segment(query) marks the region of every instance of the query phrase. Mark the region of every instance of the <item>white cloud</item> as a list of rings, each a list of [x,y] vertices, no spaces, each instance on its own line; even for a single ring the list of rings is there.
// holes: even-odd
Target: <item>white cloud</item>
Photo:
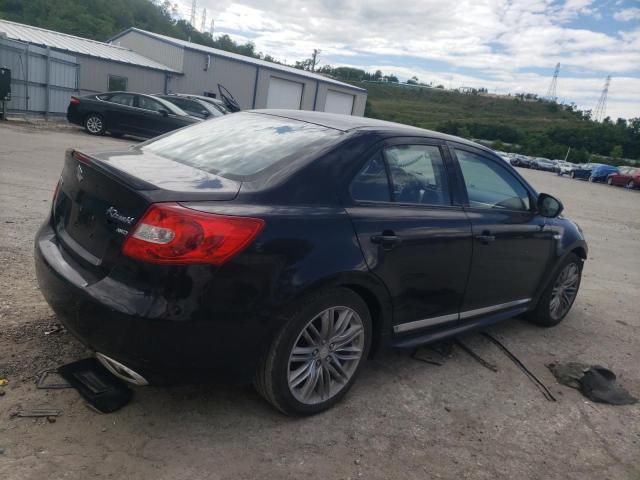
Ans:
[[[430,71],[434,78],[463,70],[480,83],[499,82],[498,88],[513,90],[520,85],[538,93],[545,93],[550,77],[539,76],[534,82],[529,70],[546,69],[550,75],[556,62],[562,63],[559,94],[587,109],[596,101],[605,75],[611,74],[615,77],[611,89],[611,113],[640,116],[640,99],[635,97],[614,107],[616,95],[627,95],[620,90],[627,83],[616,79],[628,78],[640,92],[640,30],[637,26],[612,34],[574,27],[584,15],[600,19],[602,7],[592,0],[457,0],[451,3],[440,0],[349,0],[269,0],[198,0],[199,7],[207,7],[209,15],[216,19],[216,33],[233,32],[234,38],[254,41],[258,50],[291,63],[307,57],[314,48],[321,48],[321,63],[342,64],[345,57],[355,66],[363,67],[362,63],[379,63],[384,72],[395,71],[406,78],[419,71]],[[568,89],[575,82],[564,79],[568,72],[571,78],[587,80],[580,89]],[[627,18],[630,9],[622,9],[614,15]],[[410,61],[415,67],[403,68]]]
[[[628,8],[624,9],[618,11],[614,13],[613,18],[618,21],[625,22],[633,20],[640,20],[640,8]]]

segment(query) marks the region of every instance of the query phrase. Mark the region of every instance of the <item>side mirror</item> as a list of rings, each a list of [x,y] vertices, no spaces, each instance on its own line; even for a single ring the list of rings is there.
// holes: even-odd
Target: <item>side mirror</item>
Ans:
[[[538,212],[541,216],[546,217],[553,218],[559,216],[562,212],[564,207],[562,203],[557,199],[549,194],[541,193],[538,197],[537,204],[537,208]]]
[[[158,113],[162,116],[165,117],[168,117],[169,113],[167,110],[163,109],[159,110],[158,109]]]

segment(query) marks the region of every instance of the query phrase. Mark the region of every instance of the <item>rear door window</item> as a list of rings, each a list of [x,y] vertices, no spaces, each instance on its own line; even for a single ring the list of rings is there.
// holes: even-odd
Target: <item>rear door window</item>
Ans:
[[[133,106],[134,102],[134,96],[131,94],[113,94],[108,99],[109,102],[114,103],[125,106]]]
[[[366,201],[387,202],[391,202],[391,194],[390,187],[382,153],[378,152],[371,158],[354,178],[351,184],[350,190],[353,199],[359,201]]]
[[[163,110],[167,111],[167,108],[159,102],[150,98],[143,96],[137,96],[137,106],[143,109],[156,112],[159,112]]]
[[[437,146],[427,145],[401,145],[386,148],[384,152],[389,168],[393,190],[393,200],[400,203],[432,205],[450,205],[450,195],[443,161],[440,150]]]

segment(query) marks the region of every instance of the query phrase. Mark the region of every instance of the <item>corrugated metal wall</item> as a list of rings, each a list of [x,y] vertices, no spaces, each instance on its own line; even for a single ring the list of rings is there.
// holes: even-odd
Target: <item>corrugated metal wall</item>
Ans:
[[[127,78],[127,91],[143,93],[163,93],[165,89],[165,72],[142,67],[80,55],[76,58],[80,66],[79,84],[81,95],[108,91],[109,76],[112,75]]]
[[[42,113],[65,113],[69,102],[69,97],[78,91],[78,65],[76,61],[76,57],[32,45],[25,44],[6,39],[0,39],[0,66],[11,68],[12,76],[12,99],[7,105],[8,110],[26,111]]]
[[[131,31],[115,40],[112,44],[128,48],[146,57],[154,60],[179,72],[183,70],[183,61],[184,49],[180,47],[164,42],[159,41],[134,31]]]

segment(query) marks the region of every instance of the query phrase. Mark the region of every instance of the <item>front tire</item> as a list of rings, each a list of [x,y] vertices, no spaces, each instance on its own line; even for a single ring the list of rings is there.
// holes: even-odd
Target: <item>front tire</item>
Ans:
[[[574,302],[578,292],[581,281],[581,276],[583,264],[583,260],[575,254],[571,252],[562,263],[555,276],[541,296],[535,309],[527,314],[527,319],[533,323],[541,326],[548,327],[554,326],[560,323],[566,316],[570,310]]]
[[[637,188],[636,187],[634,180],[631,180],[627,183],[626,188],[631,189]]]
[[[106,129],[106,125],[103,117],[99,114],[95,113],[90,113],[92,114],[87,115],[84,122],[84,127],[86,132],[92,135],[103,135]]]
[[[607,183],[610,187],[611,186],[613,185],[613,181],[612,177],[608,177],[607,179]]]
[[[258,369],[254,385],[259,393],[276,408],[288,415],[312,415],[328,409],[341,400],[353,384],[369,352],[372,336],[372,322],[366,303],[354,292],[345,288],[336,288],[321,291],[299,303],[292,310],[290,319],[275,338]]]
[[[571,179],[575,179],[575,172],[571,171],[569,174],[569,175]]]

